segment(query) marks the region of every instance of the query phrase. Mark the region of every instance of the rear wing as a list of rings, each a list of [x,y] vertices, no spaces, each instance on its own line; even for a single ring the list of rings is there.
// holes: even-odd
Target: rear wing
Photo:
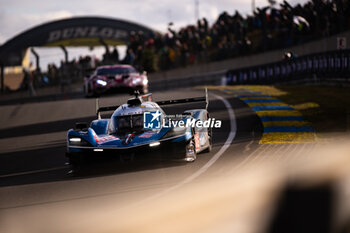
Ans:
[[[119,106],[120,105],[113,106],[99,107],[99,100],[100,99],[96,98],[96,111],[97,117],[100,121],[101,117],[101,112],[113,111],[117,109]]]
[[[188,98],[182,99],[173,100],[169,100],[154,102],[161,106],[164,105],[182,104],[185,103],[204,102],[206,102],[206,109],[208,109],[209,102],[208,97],[208,92],[206,87],[205,90],[205,96],[201,97]],[[101,119],[101,112],[112,111],[116,110],[119,106],[120,105],[101,107],[99,107],[99,100],[97,97],[96,102],[96,110],[97,118],[100,119]]]

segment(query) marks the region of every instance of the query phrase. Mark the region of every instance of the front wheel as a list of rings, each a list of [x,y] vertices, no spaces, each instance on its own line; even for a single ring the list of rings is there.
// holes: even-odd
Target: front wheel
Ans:
[[[196,151],[195,144],[193,140],[192,140],[186,145],[185,150],[185,156],[184,160],[187,162],[194,162],[196,159]]]
[[[210,152],[212,149],[212,129],[210,128],[208,128],[208,147],[202,152],[206,153]]]

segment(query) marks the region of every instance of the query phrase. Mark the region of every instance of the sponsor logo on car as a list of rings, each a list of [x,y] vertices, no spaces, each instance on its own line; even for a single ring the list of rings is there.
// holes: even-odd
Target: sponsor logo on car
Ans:
[[[150,131],[152,132],[146,132],[139,136],[139,138],[150,138],[156,134],[158,133],[154,132]]]

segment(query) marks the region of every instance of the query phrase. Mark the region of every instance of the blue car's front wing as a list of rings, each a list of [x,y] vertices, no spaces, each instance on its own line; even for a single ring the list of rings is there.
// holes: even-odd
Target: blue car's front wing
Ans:
[[[164,136],[169,130],[166,129],[159,132],[155,132],[149,131],[134,137],[130,143],[125,143],[125,140],[122,140],[117,137],[110,135],[97,135],[93,129],[90,128],[86,131],[81,131],[69,130],[67,134],[67,156],[71,156],[74,154],[87,154],[95,156],[103,154],[108,154],[114,156],[130,154],[139,155],[145,155],[150,153],[155,154],[155,153],[164,155],[164,156],[168,155],[173,157],[180,151],[184,150],[189,141],[193,138],[192,131],[190,130],[182,134],[166,138]],[[81,142],[71,142],[70,138],[80,138]],[[179,153],[180,155],[184,153]]]

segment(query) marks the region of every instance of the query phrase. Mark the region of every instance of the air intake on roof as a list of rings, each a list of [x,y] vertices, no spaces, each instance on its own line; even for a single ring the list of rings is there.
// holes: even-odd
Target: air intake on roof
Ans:
[[[142,101],[138,98],[131,98],[133,99],[129,99],[127,102],[128,105],[131,106],[136,106],[141,105]]]

